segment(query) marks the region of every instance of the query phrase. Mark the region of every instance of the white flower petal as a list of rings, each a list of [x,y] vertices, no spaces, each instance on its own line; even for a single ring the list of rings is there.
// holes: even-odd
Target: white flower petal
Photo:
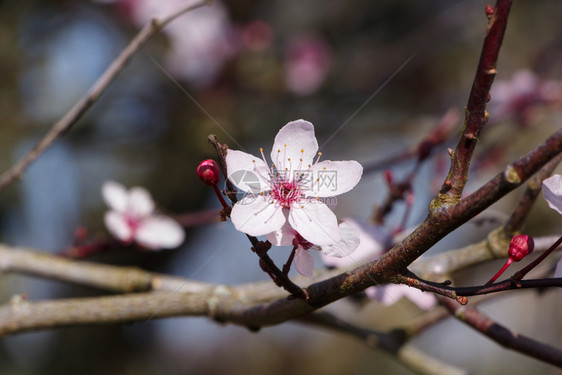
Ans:
[[[269,190],[270,180],[269,169],[263,160],[245,152],[234,150],[228,150],[226,157],[228,179],[239,189],[245,192],[256,194]]]
[[[344,221],[345,222],[340,223],[339,226],[341,234],[341,240],[333,244],[322,246],[322,255],[330,257],[335,257],[339,258],[346,257],[350,257],[352,253],[356,250],[360,242],[359,232],[355,228],[355,227]]]
[[[129,190],[128,203],[127,211],[136,217],[144,217],[150,215],[154,211],[155,205],[153,200],[149,192],[145,189],[141,187],[134,187]]]
[[[232,222],[237,230],[253,236],[265,235],[272,232],[276,231],[281,228],[286,221],[285,216],[281,207],[269,202],[268,197],[260,195],[252,197],[247,196],[232,207],[231,218]]]
[[[132,240],[133,236],[133,230],[127,221],[124,215],[116,211],[107,211],[104,216],[104,222],[107,228],[112,235],[119,240],[127,242]]]
[[[562,176],[557,174],[544,180],[542,184],[542,189],[544,197],[547,202],[551,208],[562,214]]]
[[[266,237],[269,242],[276,246],[291,246],[295,237],[296,232],[287,221],[286,221],[281,228],[273,232],[266,234]],[[283,209],[284,216],[287,217],[288,213],[288,209]]]
[[[296,250],[294,260],[295,268],[301,275],[309,277],[313,275],[314,260],[312,256],[310,255],[308,250],[304,250],[300,245]]]
[[[374,225],[367,223],[361,223],[351,218],[344,218],[340,225],[340,229],[344,223],[354,228],[359,233],[359,243],[354,252],[349,255],[338,258],[331,256],[325,256],[324,252],[321,255],[323,261],[327,266],[339,268],[356,267],[368,261],[376,260],[379,257],[391,238],[390,234],[384,227]],[[345,238],[343,231],[342,232],[342,238]]]
[[[410,287],[406,285],[401,285],[404,290],[404,296],[417,305],[420,309],[427,310],[431,309],[436,305],[437,301],[436,297],[432,293],[428,292],[424,292],[416,288]]]
[[[318,149],[318,145],[314,131],[314,127],[310,122],[303,120],[297,120],[288,123],[280,130],[275,138],[271,154],[271,159],[279,171],[287,170],[291,177],[294,171],[299,170],[306,170],[312,163]]]
[[[561,278],[562,276],[562,259],[557,262],[557,263],[553,277],[556,278]]]
[[[135,241],[147,248],[155,250],[166,248],[168,249],[177,247],[182,244],[185,238],[185,234],[183,228],[174,220],[168,217],[160,215],[156,215],[143,220],[140,224],[135,234]]]
[[[336,196],[351,190],[359,181],[362,175],[363,168],[357,161],[322,161],[312,166],[309,172],[313,180],[311,189],[305,191],[305,196],[312,197],[327,197]]]
[[[116,182],[112,181],[106,181],[102,186],[102,196],[107,206],[113,210],[120,212],[125,212],[127,208],[128,197],[128,193],[124,186]]]
[[[402,297],[406,297],[416,304],[419,308],[426,310],[430,309],[435,306],[437,301],[434,295],[430,293],[425,293],[415,288],[412,288],[402,284],[387,284],[387,285],[372,287],[366,289],[365,292],[369,298],[379,302],[386,306],[392,305],[398,302]]]
[[[291,207],[288,220],[292,227],[306,240],[313,244],[321,246],[335,243],[341,240],[341,234],[338,226],[337,219],[333,212],[324,204],[316,200],[302,200],[302,204],[296,203]]]

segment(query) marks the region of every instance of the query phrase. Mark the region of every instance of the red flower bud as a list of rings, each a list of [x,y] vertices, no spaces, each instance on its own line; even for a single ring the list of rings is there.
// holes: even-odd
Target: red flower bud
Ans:
[[[218,165],[215,161],[211,159],[206,160],[201,162],[197,168],[197,174],[200,179],[206,184],[210,186],[214,186],[219,182],[220,176],[220,169]]]
[[[427,139],[423,141],[418,145],[417,154],[418,152],[418,160],[421,161],[425,160],[431,153],[435,145],[435,141],[434,141],[430,139]]]
[[[513,237],[510,243],[509,251],[508,253],[510,258],[514,261],[519,261],[529,254],[534,250],[534,242],[533,238],[527,235],[520,234]]]
[[[486,5],[485,9],[486,13],[487,16],[490,17],[493,15],[494,11],[494,7],[491,5]]]
[[[393,174],[391,170],[385,170],[384,172],[384,176],[387,184],[389,187],[393,185]]]

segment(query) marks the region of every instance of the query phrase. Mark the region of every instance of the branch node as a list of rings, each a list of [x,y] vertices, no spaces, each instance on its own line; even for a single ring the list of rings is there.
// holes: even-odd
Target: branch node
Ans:
[[[518,185],[521,184],[521,177],[520,177],[518,172],[517,171],[513,166],[514,165],[508,165],[504,172],[504,177],[507,182],[514,185]]]
[[[468,302],[468,298],[464,296],[457,296],[456,299],[456,301],[460,303],[462,305],[466,305]]]

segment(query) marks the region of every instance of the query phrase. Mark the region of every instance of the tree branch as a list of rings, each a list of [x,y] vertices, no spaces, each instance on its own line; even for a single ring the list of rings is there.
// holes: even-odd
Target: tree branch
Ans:
[[[446,298],[440,298],[441,303],[459,320],[473,328],[504,347],[509,348],[523,354],[543,361],[562,368],[562,351],[558,349],[534,340],[518,333],[512,331],[494,321],[472,306],[461,306],[453,301]]]
[[[496,66],[512,3],[512,0],[498,0],[494,12],[490,18],[476,73],[466,108],[464,127],[452,157],[450,171],[441,189],[439,198],[442,202],[454,203],[460,199],[468,177],[469,165],[481,131],[488,120],[489,115],[486,111],[486,105],[489,99],[490,89],[496,74]]]
[[[404,342],[405,337],[398,331],[392,331],[388,333],[380,332],[351,324],[327,312],[316,312],[300,319],[301,322],[312,324],[345,334],[358,339],[371,348],[376,348],[381,349],[390,354],[410,369],[418,373],[432,375],[447,374],[455,375],[468,374],[465,370],[454,367],[436,359],[420,351],[410,344]]]
[[[475,192],[455,204],[442,205],[437,197],[430,205],[430,212],[428,218],[408,237],[376,261],[377,265],[371,263],[372,270],[367,273],[374,275],[378,272],[376,278],[382,281],[406,270],[409,265],[445,236],[462,225],[523,183],[547,163],[558,155],[562,153],[562,129],[560,129],[539,146],[508,166],[501,172]]]
[[[517,205],[504,228],[505,235],[509,237],[516,235],[521,230],[528,215],[537,197],[541,191],[542,185],[542,181],[550,176],[562,159],[562,154],[560,154],[554,158],[536,173],[529,181],[523,195]]]
[[[193,4],[184,5],[168,16],[157,19],[153,19],[144,27],[139,32],[129,44],[110,65],[83,97],[58,121],[57,121],[43,138],[35,145],[33,149],[24,156],[0,176],[0,192],[10,184],[21,177],[26,168],[35,160],[63,134],[69,130],[87,111],[98,99],[105,90],[127,64],[135,53],[153,36],[163,29],[168,24],[184,13],[194,10],[210,3],[210,0],[203,0]]]
[[[512,290],[545,288],[550,287],[562,287],[562,278],[547,278],[524,280],[515,280],[512,278],[489,285],[464,287],[454,287],[421,279],[412,274],[407,275],[399,275],[395,278],[398,282],[421,290],[441,295],[458,301],[465,305],[467,300],[463,297],[480,295]]]

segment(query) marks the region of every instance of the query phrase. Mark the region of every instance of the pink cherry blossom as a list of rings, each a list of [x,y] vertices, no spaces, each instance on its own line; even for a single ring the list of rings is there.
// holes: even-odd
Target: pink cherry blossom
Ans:
[[[336,200],[333,197],[351,190],[360,180],[363,168],[357,161],[319,161],[320,153],[314,162],[318,147],[313,126],[309,121],[297,120],[287,124],[277,133],[271,153],[273,164],[270,169],[261,148],[262,157],[258,158],[242,151],[228,150],[226,158],[228,177],[240,190],[249,193],[232,207],[231,218],[236,229],[253,236],[268,235],[282,238],[289,233],[281,228],[287,223],[306,240],[315,245],[321,246],[335,244],[343,238],[335,215],[325,202]]]
[[[345,218],[344,222],[355,228],[359,236],[359,245],[354,252],[346,256],[338,258],[327,257],[322,254],[322,259],[325,264],[332,267],[346,268],[351,267],[357,267],[367,262],[375,260],[383,254],[384,249],[390,245],[391,235],[383,227],[360,223],[350,218]],[[401,284],[385,284],[387,285],[369,287],[365,291],[368,297],[386,306],[394,304],[403,297],[407,297],[409,299],[422,309],[429,309],[436,305],[436,301],[435,296],[430,293],[425,293],[417,289]]]
[[[184,14],[166,27],[163,31],[169,39],[170,47],[165,56],[165,67],[177,78],[185,80],[198,87],[204,88],[213,83],[225,62],[237,52],[238,46],[235,29],[230,20],[225,6],[219,1],[215,0],[209,5]],[[111,1],[125,8],[126,12],[138,27],[143,27],[153,18],[168,16],[181,7],[189,3],[195,4],[196,0],[115,0]]]
[[[175,248],[183,242],[185,234],[181,226],[175,221],[167,216],[155,214],[155,205],[149,192],[141,187],[133,187],[128,191],[120,184],[109,180],[102,185],[102,195],[110,210],[104,215],[104,223],[112,235],[121,241],[128,243],[133,241],[146,248],[156,250],[163,248]]]
[[[331,50],[327,43],[320,38],[307,36],[308,37],[301,37],[291,42],[287,50],[285,79],[287,87],[289,90],[299,95],[308,95],[314,93],[323,83],[329,72],[331,64]]]

